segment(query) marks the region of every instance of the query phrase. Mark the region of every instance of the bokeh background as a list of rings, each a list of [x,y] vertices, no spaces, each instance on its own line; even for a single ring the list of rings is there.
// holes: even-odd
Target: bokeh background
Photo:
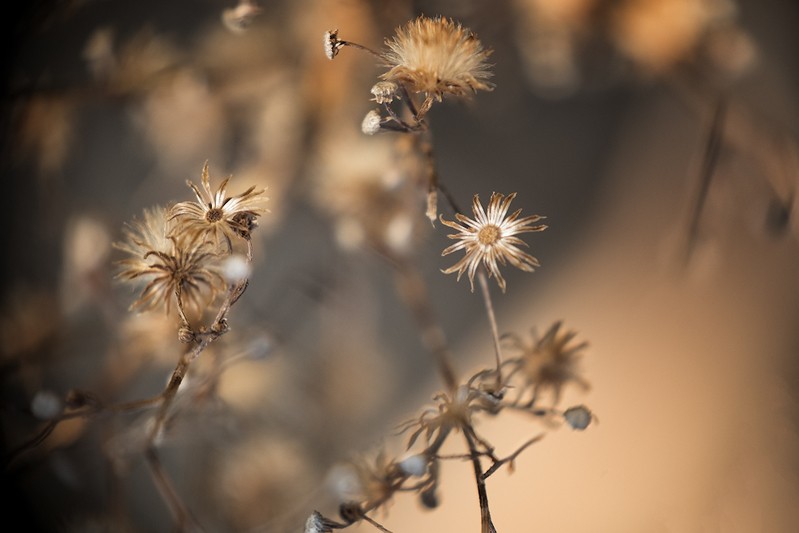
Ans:
[[[160,451],[176,487],[199,524],[209,531],[299,531],[312,509],[336,514],[329,474],[340,461],[382,445],[402,453],[392,429],[427,403],[440,385],[410,314],[397,294],[391,267],[364,244],[374,234],[417,263],[463,375],[493,361],[490,333],[480,295],[440,272],[454,261],[440,256],[448,231],[427,221],[392,135],[364,136],[359,129],[380,67],[369,55],[347,48],[331,63],[322,52],[322,32],[338,27],[341,37],[376,48],[401,24],[419,14],[450,16],[474,30],[493,55],[495,91],[434,106],[430,119],[440,180],[461,207],[475,194],[519,192],[513,205],[546,216],[549,230],[526,239],[543,266],[533,274],[507,270],[508,293],[493,292],[500,330],[526,335],[559,319],[590,343],[581,364],[591,390],[567,389],[562,405],[587,404],[598,421],[581,434],[507,414],[478,426],[502,453],[543,430],[548,436],[520,456],[513,474],[500,470],[487,482],[494,522],[501,532],[794,532],[799,515],[798,387],[799,291],[796,214],[799,119],[799,5],[790,0],[445,0],[433,1],[299,0],[251,4],[208,0],[129,3],[85,0],[23,3],[4,22],[2,175],[8,203],[2,211],[3,279],[0,336],[3,446],[7,454],[31,437],[71,390],[87,390],[111,404],[159,394],[181,352],[173,323],[162,314],[130,315],[134,292],[113,280],[123,225],[148,207],[191,198],[185,180],[198,181],[206,160],[214,177],[232,176],[233,193],[252,185],[268,187],[270,212],[259,221],[252,284],[229,318],[233,330],[196,364],[195,377],[218,376],[218,387],[203,399],[186,397]],[[168,531],[173,523],[140,455],[148,412],[65,421],[44,441],[5,464],[3,507],[31,531]],[[425,512],[412,495],[399,496],[379,520],[393,531],[478,531],[479,512],[470,465],[456,461],[445,464],[440,508]]]

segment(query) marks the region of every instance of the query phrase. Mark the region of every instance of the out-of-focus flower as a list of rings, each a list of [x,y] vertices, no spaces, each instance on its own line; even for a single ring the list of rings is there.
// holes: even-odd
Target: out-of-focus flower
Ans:
[[[468,272],[472,290],[474,290],[474,276],[481,263],[485,266],[489,275],[494,277],[504,293],[507,285],[499,270],[499,265],[505,265],[507,261],[519,269],[530,272],[540,265],[536,258],[520,250],[517,246],[526,244],[515,235],[523,233],[544,231],[547,225],[532,225],[544,217],[537,215],[528,216],[520,219],[521,208],[506,217],[510,204],[516,196],[516,192],[506,196],[495,192],[491,197],[487,210],[483,209],[478,195],[474,195],[472,208],[475,219],[469,218],[457,212],[456,218],[459,223],[439,217],[442,223],[459,232],[447,236],[460,241],[444,249],[442,256],[465,249],[466,255],[451,267],[442,271],[446,274],[457,272],[459,281],[464,272]]]
[[[240,0],[238,4],[234,7],[223,10],[221,17],[223,23],[231,32],[239,34],[245,32],[252,23],[256,16],[260,14],[261,9],[253,0]]]
[[[558,321],[553,324],[540,339],[534,331],[532,343],[526,343],[515,335],[510,335],[507,340],[510,348],[520,353],[518,359],[508,362],[521,371],[526,382],[522,393],[526,389],[532,389],[532,396],[528,405],[534,405],[541,390],[551,388],[553,397],[553,404],[558,404],[563,387],[570,382],[574,382],[586,390],[590,385],[581,377],[578,366],[581,353],[588,345],[587,341],[570,346],[571,341],[576,337],[577,333],[571,330],[561,331],[562,322]]]
[[[126,240],[114,246],[132,256],[119,262],[122,268],[117,277],[126,281],[142,279],[147,282],[138,298],[130,308],[147,310],[162,306],[169,312],[173,296],[179,299],[180,304],[194,310],[201,310],[203,302],[214,296],[224,285],[224,280],[215,268],[216,254],[207,243],[199,240],[196,235],[177,237],[166,237],[166,213],[161,207],[145,211],[145,221],[136,221],[126,229]]]

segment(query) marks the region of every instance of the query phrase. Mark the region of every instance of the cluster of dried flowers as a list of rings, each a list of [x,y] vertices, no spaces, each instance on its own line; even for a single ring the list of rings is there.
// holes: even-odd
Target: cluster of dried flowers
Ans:
[[[540,337],[534,334],[532,344],[515,335],[499,336],[487,280],[493,277],[504,294],[507,284],[499,269],[508,263],[523,271],[531,272],[540,265],[538,259],[521,249],[527,245],[518,235],[546,230],[539,215],[521,216],[522,208],[508,214],[516,193],[505,195],[493,192],[485,209],[475,193],[471,218],[459,212],[454,203],[455,221],[436,215],[436,192],[440,187],[428,138],[419,145],[430,163],[428,190],[427,216],[457,231],[447,236],[457,242],[443,250],[442,255],[463,251],[465,255],[442,273],[467,274],[474,293],[474,277],[478,277],[495,341],[495,368],[480,369],[463,382],[455,377],[443,336],[429,321],[429,309],[422,302],[415,305],[428,320],[421,320],[422,337],[439,339],[427,344],[437,362],[445,389],[434,396],[434,404],[400,427],[400,433],[409,433],[405,457],[390,458],[384,450],[372,458],[359,457],[345,467],[348,489],[340,493],[339,520],[332,519],[315,510],[306,521],[305,533],[326,533],[364,521],[385,532],[389,530],[369,514],[386,506],[398,492],[416,492],[423,507],[437,507],[442,459],[467,460],[473,465],[481,512],[482,533],[494,532],[485,480],[505,464],[512,468],[515,458],[544,435],[535,435],[508,456],[500,457],[489,440],[475,429],[480,417],[497,415],[506,410],[517,411],[551,423],[562,422],[577,430],[584,430],[594,418],[589,408],[581,405],[562,410],[558,407],[563,387],[572,381],[585,389],[589,384],[579,375],[578,362],[587,342],[572,343],[577,333],[562,330],[558,321]],[[368,113],[362,122],[363,133],[396,132],[416,137],[429,135],[428,113],[433,104],[447,97],[466,97],[480,90],[490,90],[491,69],[486,60],[492,51],[485,49],[474,33],[448,18],[421,16],[398,28],[395,35],[385,41],[386,49],[380,52],[339,38],[338,30],[327,31],[323,39],[325,55],[332,60],[348,45],[371,53],[388,69],[371,89],[374,101],[383,106]],[[442,455],[441,450],[450,435],[461,433],[468,453],[454,456]],[[542,408],[541,396],[548,391],[552,403]],[[515,355],[503,360],[503,347]]]
[[[498,454],[488,438],[477,431],[479,420],[511,410],[555,426],[565,424],[577,430],[585,429],[594,418],[590,410],[580,404],[563,410],[559,405],[562,389],[571,382],[587,389],[577,364],[587,342],[573,343],[576,333],[562,330],[559,322],[528,344],[515,335],[499,336],[488,281],[493,278],[504,294],[508,286],[500,269],[508,264],[528,273],[540,266],[538,259],[525,251],[521,234],[545,231],[541,215],[522,216],[522,209],[509,210],[516,195],[493,192],[485,208],[476,193],[473,197],[471,217],[461,213],[438,179],[428,113],[434,104],[491,89],[489,54],[475,34],[451,19],[419,17],[398,28],[381,53],[339,38],[337,30],[324,33],[324,54],[332,60],[347,46],[369,51],[387,69],[371,89],[372,100],[382,107],[370,111],[362,123],[363,134],[397,133],[397,157],[417,165],[411,172],[396,172],[385,182],[351,180],[335,194],[326,195],[334,215],[357,221],[361,237],[341,242],[365,241],[379,250],[396,270],[398,292],[415,316],[422,341],[436,363],[444,389],[433,397],[434,404],[398,428],[407,435],[407,455],[398,458],[381,451],[372,459],[358,458],[349,467],[349,491],[340,497],[338,520],[314,510],[305,523],[305,533],[331,532],[362,521],[388,532],[371,514],[385,507],[399,491],[416,493],[425,508],[438,506],[442,460],[470,461],[474,472],[480,506],[482,533],[494,532],[485,481],[504,465],[512,468],[517,456],[544,436],[537,433],[506,457]],[[142,452],[179,529],[189,529],[193,520],[159,461],[158,449],[166,428],[179,410],[176,398],[192,363],[228,330],[228,313],[247,289],[253,258],[253,235],[268,198],[255,185],[236,195],[228,193],[229,177],[213,188],[207,162],[202,170],[200,186],[187,182],[196,199],[144,210],[143,216],[124,228],[125,239],[113,245],[125,255],[116,278],[136,286],[139,292],[130,309],[148,316],[164,311],[169,320],[161,320],[186,345],[164,389],[155,397],[107,406],[94,394],[81,392],[70,395],[62,406],[57,397],[37,396],[36,410],[50,421],[40,434],[19,449],[37,445],[62,421],[109,411],[124,412],[154,407],[147,429],[131,439],[125,434],[115,440],[131,440],[121,448]],[[421,275],[414,268],[407,250],[409,238],[425,217],[455,230],[441,256],[463,252],[463,256],[442,273],[468,276],[473,293],[477,277],[494,341],[495,365],[477,370],[465,379],[458,377],[443,330],[439,327]],[[441,448],[457,433],[463,436],[466,452],[458,455],[444,455]],[[438,214],[438,192],[443,192],[454,215],[454,221]],[[240,2],[238,16],[242,25],[253,14],[251,2]],[[421,192],[427,203],[416,207],[413,192]],[[134,322],[129,324],[131,338],[137,336]],[[541,397],[552,400],[544,407]]]
[[[145,310],[165,308],[168,314],[174,303],[180,318],[181,338],[185,343],[193,341],[198,330],[191,325],[190,316],[202,314],[216,298],[228,290],[226,306],[232,305],[245,289],[249,263],[253,260],[251,234],[257,225],[257,218],[264,212],[265,192],[251,187],[241,194],[229,196],[227,192],[228,177],[214,191],[211,187],[207,162],[202,171],[202,191],[191,181],[186,182],[196,196],[196,201],[179,202],[168,209],[157,207],[145,210],[143,219],[134,221],[126,230],[126,240],[115,245],[130,256],[120,262],[122,269],[117,277],[127,281],[141,281],[145,284],[138,298],[132,305],[132,309]],[[244,247],[242,254],[234,244],[242,243]],[[224,324],[217,320],[216,328]]]

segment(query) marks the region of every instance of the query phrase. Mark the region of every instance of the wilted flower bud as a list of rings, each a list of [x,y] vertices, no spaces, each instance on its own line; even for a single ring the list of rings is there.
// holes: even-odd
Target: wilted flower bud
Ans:
[[[431,486],[420,493],[420,501],[426,508],[430,509],[434,509],[438,507],[439,502],[435,486]]]
[[[379,104],[388,103],[392,102],[395,98],[398,85],[391,81],[379,81],[371,88],[371,92],[374,96],[373,100]]]
[[[576,430],[583,430],[588,427],[591,422],[593,417],[591,412],[586,406],[581,405],[579,406],[575,406],[568,409],[563,413],[564,418],[571,427]]]

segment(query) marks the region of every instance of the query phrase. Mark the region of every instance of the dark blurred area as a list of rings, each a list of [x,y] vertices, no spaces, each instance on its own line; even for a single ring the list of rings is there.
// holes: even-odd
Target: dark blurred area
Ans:
[[[491,334],[479,294],[441,271],[455,261],[441,256],[450,230],[425,218],[423,198],[409,189],[396,134],[363,135],[360,121],[374,105],[369,90],[383,69],[369,54],[347,47],[331,62],[323,55],[322,32],[338,28],[341,37],[378,49],[400,24],[420,14],[450,16],[472,29],[492,53],[495,90],[434,105],[429,118],[440,181],[458,206],[469,206],[473,195],[519,192],[513,207],[547,216],[548,230],[525,239],[543,266],[532,274],[505,268],[509,291],[494,300],[501,332],[525,333],[563,318],[591,343],[583,369],[591,392],[569,391],[568,401],[590,405],[600,422],[583,433],[558,431],[520,456],[514,475],[497,474],[488,485],[499,531],[683,532],[696,531],[794,531],[799,493],[799,334],[798,190],[799,176],[799,4],[791,0],[446,0],[385,2],[360,0],[122,2],[78,0],[19,4],[3,25],[2,171],[10,202],[3,211],[3,283],[0,305],[0,428],[4,452],[3,503],[9,525],[18,520],[26,531],[166,531],[173,520],[144,463],[140,444],[149,420],[147,411],[65,420],[40,442],[30,442],[75,391],[88,391],[110,405],[159,394],[183,349],[164,313],[130,314],[135,291],[113,280],[123,225],[148,208],[193,198],[185,180],[198,181],[206,160],[215,179],[231,176],[231,192],[266,186],[270,212],[259,219],[251,284],[230,315],[231,331],[198,360],[185,385],[213,378],[216,387],[207,397],[178,396],[175,419],[160,447],[165,468],[196,521],[209,531],[300,531],[312,509],[335,509],[329,473],[336,463],[383,442],[403,452],[393,426],[415,414],[439,387],[432,361],[397,290],[389,263],[366,244],[375,236],[418,267],[462,373],[492,362]],[[479,511],[467,463],[448,464],[441,508],[423,512],[412,498],[396,502],[382,522],[393,531],[477,531]],[[510,450],[534,432],[534,423],[521,418],[490,422],[498,446]],[[453,210],[441,199],[439,212],[451,219]]]

